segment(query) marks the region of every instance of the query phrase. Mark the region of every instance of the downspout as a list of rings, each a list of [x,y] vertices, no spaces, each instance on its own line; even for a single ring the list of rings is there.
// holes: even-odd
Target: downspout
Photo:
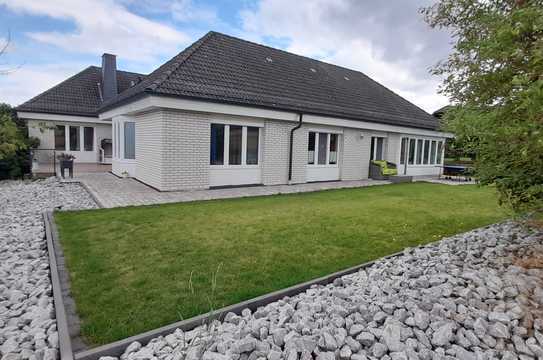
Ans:
[[[293,140],[294,132],[302,126],[303,118],[303,114],[299,112],[299,120],[298,125],[291,129],[290,136],[289,160],[289,166],[288,181],[290,182],[292,179],[292,172],[293,152]]]

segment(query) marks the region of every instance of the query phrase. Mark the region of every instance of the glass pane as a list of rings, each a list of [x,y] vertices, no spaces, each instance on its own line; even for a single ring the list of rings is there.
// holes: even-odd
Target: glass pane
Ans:
[[[408,163],[410,164],[414,164],[415,156],[416,139],[410,139],[409,144],[409,152]]]
[[[210,165],[224,165],[224,125],[220,124],[211,124],[210,152]]]
[[[80,130],[79,126],[70,126],[69,128],[69,132],[70,150],[73,151],[79,151],[80,149]]]
[[[405,159],[407,147],[408,138],[402,138],[401,141],[401,147],[400,160],[400,164],[405,164]]]
[[[315,136],[316,136],[315,132],[309,132],[308,147],[308,164],[314,164],[315,156]]]
[[[375,146],[376,138],[374,137],[371,138],[370,151],[370,160],[375,160],[375,155],[374,157],[375,151]]]
[[[425,140],[424,143],[424,164],[428,164],[429,162],[430,143],[430,140]]]
[[[422,139],[418,139],[420,140],[417,140],[417,153],[416,164],[421,164],[422,162],[423,141]]]
[[[378,137],[376,143],[377,148],[376,151],[376,160],[383,160],[383,152],[384,138],[380,137]]]
[[[259,136],[259,127],[247,127],[247,142],[246,165],[254,165],[258,164],[258,158]]]
[[[441,164],[442,160],[442,154],[443,142],[441,141],[439,142],[438,143],[437,154],[436,158],[436,162],[437,164]]]
[[[432,141],[431,144],[430,160],[430,164],[435,164],[436,150],[436,141]]]
[[[329,160],[329,164],[337,164],[337,139],[338,135],[336,134],[330,134]]]
[[[66,150],[65,141],[65,126],[63,125],[57,125],[54,130],[55,142],[55,150]]]
[[[135,123],[133,122],[125,122],[124,125],[124,158],[127,159],[135,159]]]
[[[326,133],[319,133],[318,148],[318,164],[326,164],[327,141],[328,134]]]
[[[94,128],[92,127],[84,127],[84,150],[87,151],[93,151],[94,139]]]
[[[242,126],[230,125],[229,151],[229,165],[241,165],[242,145]]]

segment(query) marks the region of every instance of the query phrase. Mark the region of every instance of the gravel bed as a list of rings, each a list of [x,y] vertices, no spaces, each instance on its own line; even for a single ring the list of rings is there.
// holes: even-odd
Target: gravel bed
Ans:
[[[96,208],[96,204],[86,191],[79,184],[62,184],[53,178],[33,182],[7,181],[0,182],[0,360],[55,360],[58,355],[58,337],[52,293],[44,225],[41,212],[50,209],[83,209]]]
[[[512,222],[505,222],[444,239],[433,245],[405,250],[402,256],[379,261],[369,268],[341,278],[326,286],[316,286],[299,295],[272,303],[252,313],[247,309],[239,316],[229,312],[221,321],[216,320],[185,333],[179,329],[164,337],[157,337],[145,346],[135,342],[128,346],[120,360],[229,360],[311,360],[420,359],[543,359],[542,309],[543,299],[543,233],[526,229]],[[108,356],[100,360],[114,360]]]

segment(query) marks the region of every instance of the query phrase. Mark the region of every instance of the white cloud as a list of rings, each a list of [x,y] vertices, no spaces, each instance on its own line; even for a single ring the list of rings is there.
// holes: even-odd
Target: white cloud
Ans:
[[[171,10],[173,19],[182,22],[202,22],[208,24],[216,23],[218,21],[218,17],[216,9],[210,7],[202,6],[195,6],[192,0],[177,0],[172,2],[171,6]]]
[[[427,111],[431,112],[447,103],[447,99],[436,92],[439,81],[428,73],[428,68],[448,53],[448,35],[436,32],[423,23],[417,11],[419,6],[425,5],[429,0],[422,0],[406,2],[401,5],[395,2],[368,2],[353,0],[330,1],[326,0],[299,1],[283,0],[261,0],[255,8],[243,10],[240,14],[243,28],[247,37],[257,41],[276,40],[289,42],[286,50],[361,71]]]
[[[18,105],[24,102],[59,83],[83,69],[88,65],[77,63],[67,63],[65,64],[51,64],[29,65],[24,65],[6,75],[0,75],[0,102],[5,102],[14,106]]]
[[[0,0],[0,4],[7,6],[10,10],[22,13],[46,16],[57,19],[72,21],[76,28],[74,32],[31,32],[26,35],[40,42],[54,45],[71,52],[78,52],[98,55],[104,52],[114,53],[125,59],[141,62],[151,62],[163,54],[173,55],[190,42],[189,36],[169,26],[143,17],[130,12],[123,5],[112,0],[82,0],[78,1],[62,0],[37,1],[33,0]]]

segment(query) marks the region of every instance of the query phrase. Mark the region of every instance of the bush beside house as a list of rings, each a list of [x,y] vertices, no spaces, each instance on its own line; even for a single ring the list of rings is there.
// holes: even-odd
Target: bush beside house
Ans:
[[[28,136],[28,130],[26,124],[23,120],[18,119],[17,115],[13,108],[7,104],[0,104],[0,179],[5,179],[20,178],[30,173],[31,168],[30,149],[37,147],[39,144],[39,140]]]

